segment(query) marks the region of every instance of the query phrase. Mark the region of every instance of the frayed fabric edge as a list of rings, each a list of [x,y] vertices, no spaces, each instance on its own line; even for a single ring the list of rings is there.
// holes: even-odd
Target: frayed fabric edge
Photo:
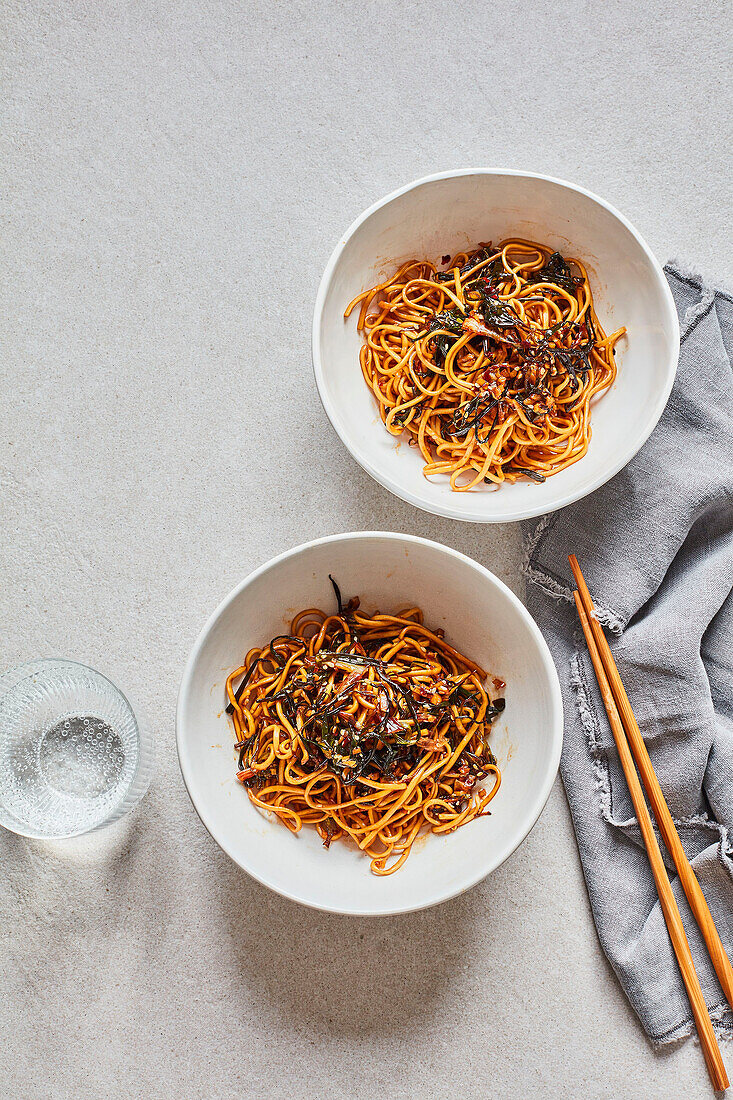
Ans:
[[[621,635],[625,627],[626,623],[618,614],[603,606],[594,605],[592,613],[592,617],[616,635]]]
[[[716,287],[711,287],[708,281],[698,269],[676,258],[672,258],[665,263],[664,268],[665,273],[676,275],[683,279],[686,279],[698,284],[702,295],[709,303],[710,295],[722,294],[728,297],[733,297],[733,284],[730,280],[722,279],[716,279]],[[683,327],[687,323],[687,316],[683,320]]]
[[[528,580],[538,586],[548,595],[552,598],[569,602],[573,601],[572,591],[567,587],[556,581],[549,575],[527,563],[522,565],[521,571]]]
[[[660,1050],[673,1045],[679,1044],[692,1037],[693,1042],[699,1045],[699,1041],[694,1024],[694,1020],[690,1018],[661,1037],[648,1036],[653,1049]],[[733,1041],[733,1023],[729,1023],[726,1018],[731,1013],[728,1004],[724,1003],[708,1010],[716,1037],[722,1041]]]
[[[688,279],[700,286],[700,300],[686,310],[680,325],[680,340],[684,341],[689,334],[698,319],[706,313],[714,301],[716,292],[702,277],[699,273],[675,261],[670,261],[664,269],[673,275],[677,274],[684,279]]]
[[[524,549],[523,558],[525,563],[528,564],[536,549],[540,539],[548,528],[553,518],[553,513],[549,513],[541,518],[533,530],[526,535],[524,541]]]
[[[530,582],[535,584],[554,599],[561,599],[569,602],[573,600],[572,591],[566,586],[557,581],[542,570],[535,568],[532,560],[541,539],[553,521],[554,514],[550,513],[542,517],[533,530],[524,536],[522,559],[520,565],[520,571]]]
[[[580,654],[577,648],[570,660],[570,685],[575,695],[576,707],[589,747],[593,764],[595,782],[600,798],[602,812],[607,821],[611,822],[611,800],[610,777],[599,752],[598,730],[582,667]]]
[[[527,580],[540,588],[553,599],[573,603],[573,592],[571,588],[553,577],[535,564],[533,559],[542,537],[550,525],[554,517],[552,513],[543,517],[532,531],[525,536],[520,570]],[[593,611],[593,616],[600,623],[616,635],[622,634],[626,624],[623,618],[609,608],[596,604]]]

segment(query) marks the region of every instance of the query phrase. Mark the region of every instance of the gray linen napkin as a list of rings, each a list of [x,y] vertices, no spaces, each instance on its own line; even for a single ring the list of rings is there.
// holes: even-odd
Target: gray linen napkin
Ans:
[[[600,943],[651,1040],[659,1045],[683,1038],[694,1029],[690,1010],[670,943],[630,799],[572,601],[568,553],[576,552],[593,596],[671,812],[729,956],[733,957],[733,591],[733,297],[707,289],[696,279],[670,266],[665,269],[680,317],[682,343],[677,377],[670,400],[657,428],[634,460],[613,480],[586,499],[524,527],[528,603],[552,650],[562,685],[566,719],[561,769]],[[719,1034],[733,1035],[733,1020],[670,860],[675,892],[705,996]]]

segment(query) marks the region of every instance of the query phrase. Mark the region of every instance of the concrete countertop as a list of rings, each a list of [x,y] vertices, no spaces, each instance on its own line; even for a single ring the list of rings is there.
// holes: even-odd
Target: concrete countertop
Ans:
[[[2,16],[4,227],[2,313],[0,666],[37,656],[66,655],[100,668],[125,687],[157,738],[157,774],[144,804],[121,824],[84,840],[48,845],[2,833],[0,1091],[19,1100],[111,1097],[502,1097],[704,1097],[710,1095],[701,1052],[692,1042],[655,1056],[598,946],[561,782],[528,840],[500,870],[464,896],[425,913],[382,920],[341,919],[298,908],[254,883],[218,850],[197,819],[181,782],[174,747],[174,709],[179,676],[192,641],[215,604],[249,570],[282,549],[329,532],[368,528],[407,530],[442,541],[482,561],[521,594],[518,527],[477,527],[429,517],[390,497],[353,463],[326,421],[313,384],[309,349],[311,310],[320,273],[340,232],[374,199],[417,176],[462,165],[513,167],[565,177],[601,194],[630,217],[662,261],[678,255],[710,278],[731,278],[731,239],[724,240],[730,141],[723,29],[715,6],[698,2],[449,4],[165,2],[8,2]]]

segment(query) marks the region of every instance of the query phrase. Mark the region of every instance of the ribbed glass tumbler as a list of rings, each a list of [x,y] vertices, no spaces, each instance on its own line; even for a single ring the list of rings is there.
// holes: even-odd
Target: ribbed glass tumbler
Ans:
[[[25,836],[48,839],[72,837],[95,830],[120,818],[137,804],[149,787],[153,764],[153,739],[141,730],[128,700],[104,675],[82,664],[62,659],[40,659],[18,667],[0,677],[0,825]]]

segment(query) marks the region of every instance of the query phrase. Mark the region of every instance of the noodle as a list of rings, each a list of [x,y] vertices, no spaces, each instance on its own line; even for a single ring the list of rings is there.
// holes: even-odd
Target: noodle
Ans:
[[[444,641],[443,632],[426,629],[419,608],[406,609],[395,615],[361,613],[358,598],[343,607],[337,585],[333,581],[339,604],[337,615],[310,608],[294,616],[289,633],[247,653],[245,660],[227,679],[228,712],[233,719],[239,752],[238,777],[256,807],[273,812],[286,827],[297,834],[303,824],[314,825],[326,846],[342,837],[350,838],[369,856],[373,873],[387,876],[403,865],[420,831],[446,833],[488,812],[487,807],[499,788],[501,774],[487,743],[491,723],[504,708],[503,698],[492,700],[483,685],[487,673]],[[497,691],[505,685],[494,680]]]
[[[365,339],[359,355],[363,376],[379,403],[380,415],[388,431],[397,437],[406,431],[423,455],[425,476],[448,475],[452,491],[465,491],[527,477],[540,482],[584,457],[591,439],[590,408],[592,399],[610,386],[616,375],[614,344],[626,333],[623,327],[607,338],[597,318],[587,272],[579,259],[567,260],[546,246],[512,238],[493,249],[490,244],[443,259],[444,271],[425,259],[404,262],[390,279],[358,295],[345,310],[345,318],[360,304],[358,327]]]

